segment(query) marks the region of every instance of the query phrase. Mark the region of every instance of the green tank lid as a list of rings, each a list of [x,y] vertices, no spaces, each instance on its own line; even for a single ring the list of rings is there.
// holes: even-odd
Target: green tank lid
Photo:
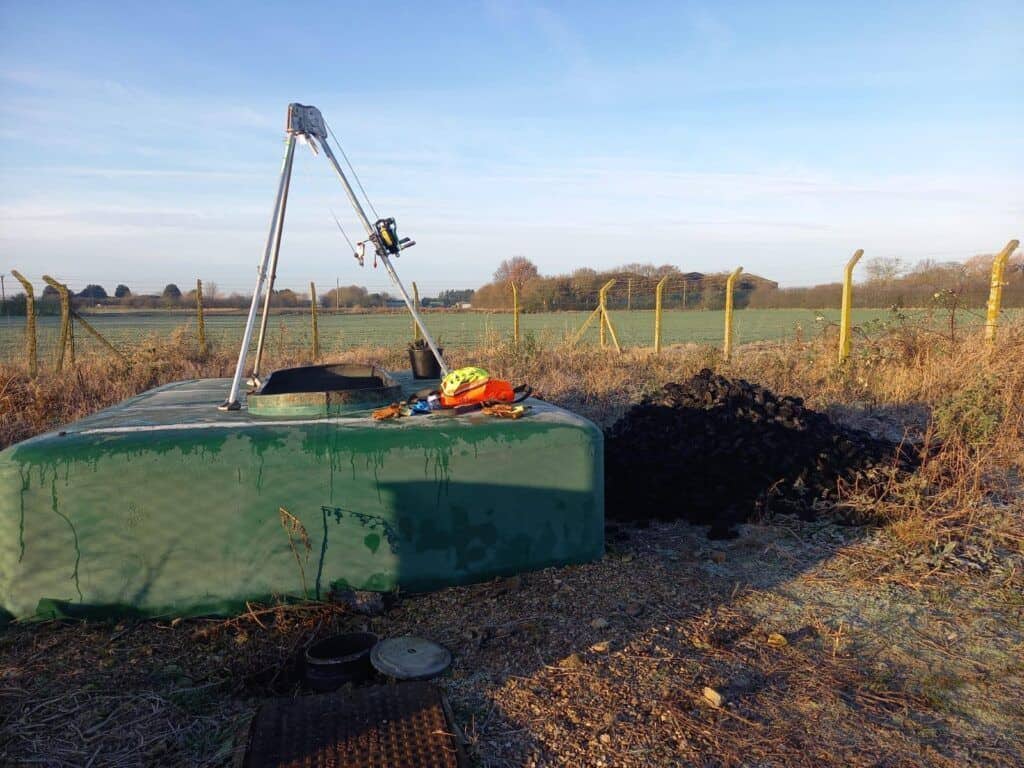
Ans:
[[[401,384],[387,372],[372,365],[348,364],[331,364],[282,369],[271,373],[257,391],[247,396],[248,410],[252,415],[270,417],[307,416],[330,416],[389,404],[402,398],[403,392]]]

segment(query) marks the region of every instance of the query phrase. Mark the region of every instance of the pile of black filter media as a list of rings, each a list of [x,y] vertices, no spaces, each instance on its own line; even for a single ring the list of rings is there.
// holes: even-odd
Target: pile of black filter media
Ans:
[[[801,398],[781,397],[766,389],[743,380],[723,378],[706,369],[685,383],[669,383],[658,393],[630,409],[605,435],[606,507],[608,519],[619,522],[682,518],[698,524],[710,524],[710,538],[734,537],[736,524],[774,514],[795,514],[806,520],[834,507],[840,483],[880,484],[892,468],[909,472],[917,462],[913,451],[834,424],[828,416],[805,407]]]

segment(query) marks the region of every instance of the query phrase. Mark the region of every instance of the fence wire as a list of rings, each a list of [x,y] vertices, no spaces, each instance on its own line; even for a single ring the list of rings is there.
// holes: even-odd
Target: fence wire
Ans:
[[[320,309],[318,316],[319,345],[322,357],[353,347],[403,347],[413,334],[407,312],[357,314]],[[177,332],[185,342],[199,344],[196,315],[185,312],[150,312],[146,313],[92,313],[84,316],[110,343],[129,358],[146,345],[165,341]],[[793,339],[809,339],[834,329],[840,318],[839,308],[820,310],[794,309],[737,309],[734,315],[734,344]],[[425,311],[425,321],[443,348],[467,348],[512,341],[514,320],[512,312],[462,311]],[[662,315],[662,346],[693,343],[720,346],[723,339],[724,312],[720,310],[684,310],[667,308]],[[583,311],[520,314],[520,337],[524,343],[555,344],[573,338],[590,313]],[[268,323],[267,344],[270,350],[298,353],[312,351],[313,341],[309,309],[273,313]],[[653,348],[654,310],[617,308],[609,301],[609,315],[623,348]],[[221,349],[237,350],[244,329],[245,315],[209,313],[205,315],[206,342]],[[25,362],[25,317],[0,318],[0,362]],[[46,315],[37,319],[39,368],[51,370],[57,358],[60,336],[60,317]],[[900,319],[889,309],[853,309],[854,347],[863,332]],[[913,322],[929,322],[938,330],[948,329],[948,311],[902,310],[901,316]],[[76,323],[74,337],[76,356],[111,354]],[[958,310],[957,327],[965,332],[979,331],[985,322],[982,309]],[[598,344],[599,333],[596,321],[578,342],[582,344]],[[1003,315],[1019,314],[1022,310],[1006,310]]]

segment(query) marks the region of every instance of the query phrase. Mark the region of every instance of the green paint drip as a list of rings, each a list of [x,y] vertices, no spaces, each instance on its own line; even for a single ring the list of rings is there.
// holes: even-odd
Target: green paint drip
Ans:
[[[327,551],[328,543],[328,536],[327,517],[330,511],[329,507],[321,506],[322,517],[323,535],[315,585],[315,596],[318,601],[321,600],[321,584],[323,569]]]
[[[69,518],[59,511],[58,505],[56,483],[57,477],[55,472],[54,477],[51,483],[52,503],[52,511],[65,521],[71,530],[74,541],[75,557],[75,561],[72,575],[79,601],[83,602],[83,595],[80,589],[79,578],[79,567],[81,556],[77,531]]]
[[[30,483],[31,469],[26,473],[23,467],[19,467],[19,474],[21,478],[20,508],[19,527],[19,552],[18,563],[22,562],[24,556],[25,550],[24,532],[25,528],[25,495],[30,487]]]

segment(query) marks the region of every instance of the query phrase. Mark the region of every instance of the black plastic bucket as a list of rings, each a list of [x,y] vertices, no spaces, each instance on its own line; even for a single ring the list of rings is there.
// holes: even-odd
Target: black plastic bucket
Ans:
[[[304,676],[309,687],[316,691],[325,692],[332,691],[347,683],[357,683],[366,680],[373,673],[370,661],[370,652],[378,640],[377,635],[367,632],[354,632],[336,635],[317,642],[307,648],[305,655]]]
[[[441,376],[441,370],[440,365],[430,349],[408,349],[411,368],[415,379],[439,379]],[[438,352],[443,355],[443,349],[439,348]]]

